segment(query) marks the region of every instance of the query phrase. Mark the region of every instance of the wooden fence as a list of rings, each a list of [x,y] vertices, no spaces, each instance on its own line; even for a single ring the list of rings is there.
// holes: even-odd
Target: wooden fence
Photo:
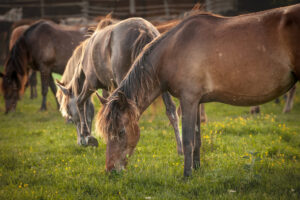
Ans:
[[[23,7],[23,18],[41,18],[58,19],[70,17],[84,17],[88,19],[91,19],[97,16],[102,16],[112,12],[114,17],[122,19],[134,16],[139,16],[149,18],[160,16],[170,18],[173,16],[177,16],[189,10],[199,1],[193,0],[1,0],[0,5],[0,15],[8,11],[9,9]]]

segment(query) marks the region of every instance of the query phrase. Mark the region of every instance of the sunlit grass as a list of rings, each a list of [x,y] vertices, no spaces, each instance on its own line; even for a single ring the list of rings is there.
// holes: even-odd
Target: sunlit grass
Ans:
[[[41,101],[40,92],[37,100],[29,100],[29,89],[18,104],[16,112],[8,115],[4,115],[4,102],[1,96],[0,106],[0,199],[300,199],[300,92],[297,91],[293,111],[288,114],[282,114],[283,102],[279,105],[272,102],[262,106],[262,114],[255,116],[248,115],[249,108],[242,107],[235,107],[217,103],[206,104],[208,123],[202,125],[201,169],[194,171],[192,177],[188,179],[183,179],[183,157],[177,155],[174,133],[165,114],[165,109],[162,104],[158,102],[156,108],[151,108],[146,111],[140,121],[141,137],[134,154],[130,159],[126,170],[120,173],[106,174],[105,169],[105,145],[99,137],[100,144],[98,148],[84,148],[76,145],[76,130],[72,124],[67,124],[56,109],[54,97],[49,90],[48,101],[48,112],[38,112]],[[96,111],[100,108],[95,97]]]

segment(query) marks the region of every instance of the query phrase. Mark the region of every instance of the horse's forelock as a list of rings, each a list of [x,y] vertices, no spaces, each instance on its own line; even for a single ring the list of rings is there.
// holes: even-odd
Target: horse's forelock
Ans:
[[[119,132],[123,125],[120,118],[121,117],[123,113],[127,112],[129,119],[128,119],[133,127],[134,123],[138,120],[139,113],[138,109],[133,101],[128,99],[126,105],[123,105],[120,101],[119,95],[114,97],[111,97],[111,98],[106,105],[104,105],[98,113],[97,117],[97,121],[96,128],[98,135],[100,135],[104,140],[106,143],[108,138],[118,138],[120,137]]]
[[[69,96],[63,94],[63,93],[60,89],[57,93],[57,95],[56,95],[60,104],[60,111],[63,117],[68,118],[69,116],[68,112],[68,108],[69,98],[70,100]]]

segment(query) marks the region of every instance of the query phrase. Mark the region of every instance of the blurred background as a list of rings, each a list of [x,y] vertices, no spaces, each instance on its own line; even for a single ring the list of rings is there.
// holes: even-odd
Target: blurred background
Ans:
[[[130,17],[137,16],[145,18],[155,24],[164,21],[182,17],[187,12],[191,10],[196,3],[200,3],[203,10],[227,16],[231,16],[283,6],[300,3],[300,0],[0,0],[0,66],[3,65],[8,49],[8,43],[10,32],[17,26],[25,24],[29,24],[36,20],[43,18],[52,20],[58,23],[68,25],[82,25],[95,24],[104,16],[112,12],[113,18],[124,19]]]

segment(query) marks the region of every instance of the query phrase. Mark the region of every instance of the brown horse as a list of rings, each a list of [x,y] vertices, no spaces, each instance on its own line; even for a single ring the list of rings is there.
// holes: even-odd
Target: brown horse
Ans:
[[[97,31],[88,39],[84,43],[82,60],[78,67],[81,70],[77,70],[71,82],[67,85],[58,83],[58,85],[66,96],[65,100],[60,107],[63,114],[73,119],[78,119],[78,114],[80,120],[76,122],[78,134],[78,141],[84,145],[99,145],[90,133],[91,127],[91,122],[93,111],[89,111],[92,107],[85,103],[96,89],[100,88],[107,92],[118,85],[127,73],[133,61],[145,45],[159,35],[155,27],[146,20],[139,18],[131,18]],[[174,128],[177,144],[178,153],[182,153],[182,150],[178,127],[178,118],[176,114],[176,108],[169,94],[165,92],[162,96],[166,107],[166,112]]]
[[[132,153],[139,140],[140,133],[138,125],[138,121],[142,113],[154,100],[160,94],[165,91],[169,91],[174,96],[179,98],[182,111],[182,125],[184,160],[184,177],[192,174],[192,168],[197,169],[200,165],[200,148],[201,144],[200,129],[200,117],[198,107],[199,103],[218,102],[239,106],[251,106],[267,102],[287,92],[300,78],[300,4],[292,6],[279,8],[261,12],[233,17],[222,17],[206,13],[202,13],[191,16],[166,33],[157,38],[148,45],[135,61],[130,70],[119,86],[112,94],[99,113],[97,122],[101,132],[108,138],[106,153],[106,168],[109,172],[114,169],[122,169],[126,164],[128,158]]]
[[[29,26],[30,25],[20,25],[13,29],[13,30],[10,37],[9,44],[9,51],[11,51],[18,38],[21,37],[21,36]],[[32,99],[37,97],[37,91],[36,87],[37,83],[36,72],[30,69],[29,72],[29,74],[28,83],[27,83],[30,87],[30,92],[31,90],[30,97]]]
[[[67,61],[71,55],[73,50],[84,38],[85,31],[81,29],[61,27],[54,23],[49,21],[42,21],[37,22],[30,26],[16,42],[13,47],[11,52],[10,52],[8,60],[5,65],[2,87],[4,94],[6,109],[6,113],[15,108],[20,95],[24,90],[28,75],[28,66],[34,70],[39,70],[41,74],[42,92],[43,99],[42,101],[41,110],[46,110],[46,97],[49,85],[54,95],[56,92],[56,88],[51,73],[53,72],[61,74],[63,73]]]

